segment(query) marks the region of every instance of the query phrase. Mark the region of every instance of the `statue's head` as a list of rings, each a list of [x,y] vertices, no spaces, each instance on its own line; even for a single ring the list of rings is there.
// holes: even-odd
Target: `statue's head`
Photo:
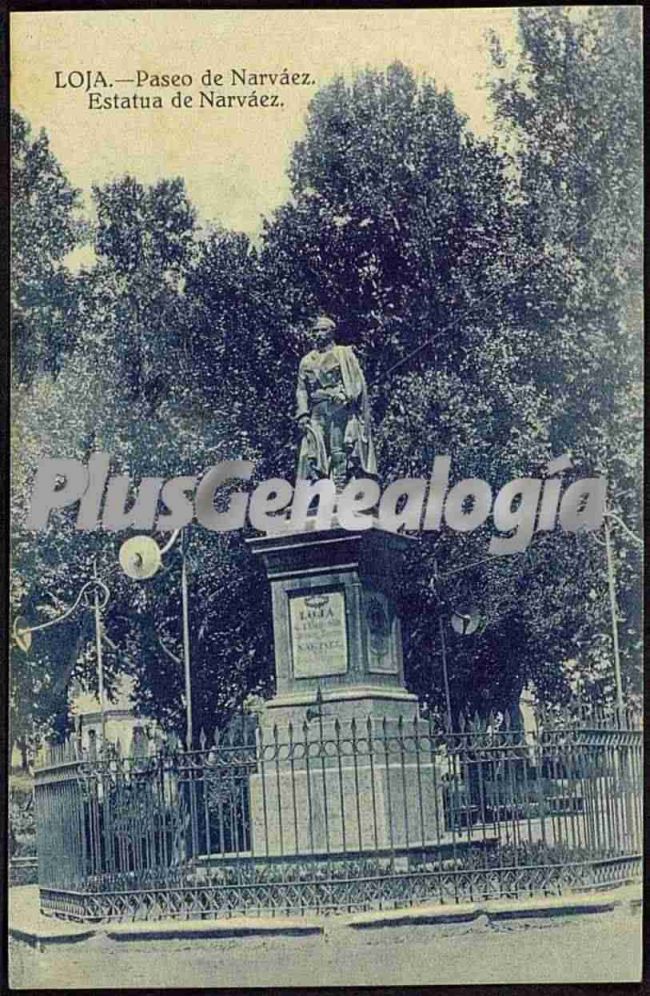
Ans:
[[[336,322],[331,318],[324,314],[318,314],[310,324],[308,336],[312,348],[320,349],[334,342],[336,338]]]

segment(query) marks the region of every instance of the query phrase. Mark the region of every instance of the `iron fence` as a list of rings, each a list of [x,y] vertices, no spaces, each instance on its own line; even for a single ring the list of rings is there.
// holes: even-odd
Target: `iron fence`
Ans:
[[[633,715],[580,710],[541,714],[534,734],[495,723],[494,718],[461,720],[455,732],[443,731],[431,721],[313,721],[300,727],[254,728],[243,722],[186,752],[176,741],[138,740],[135,751],[124,757],[114,748],[88,755],[74,739],[49,751],[35,774],[40,896],[42,911],[78,919],[190,917],[356,910],[438,900],[442,903],[605,886],[638,877],[641,867],[641,730]]]

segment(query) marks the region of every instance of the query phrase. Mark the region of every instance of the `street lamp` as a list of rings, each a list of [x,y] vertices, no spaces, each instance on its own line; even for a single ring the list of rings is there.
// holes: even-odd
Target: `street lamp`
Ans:
[[[24,623],[22,617],[18,617],[14,620],[13,629],[13,636],[16,644],[25,654],[29,651],[32,641],[32,633],[40,631],[62,622],[71,616],[77,608],[88,591],[93,590],[93,606],[95,626],[95,635],[97,662],[98,694],[100,709],[101,733],[102,743],[105,743],[106,726],[103,659],[102,648],[102,631],[101,614],[108,604],[110,592],[105,582],[98,576],[96,558],[93,563],[93,577],[82,585],[73,604],[59,615],[43,623],[30,626]]]
[[[172,548],[180,535],[181,566],[182,629],[186,716],[186,743],[188,751],[192,749],[193,737],[191,670],[187,558],[186,554],[187,542],[185,529],[176,529],[166,544],[161,548],[152,537],[144,535],[132,537],[124,542],[119,552],[119,560],[123,570],[128,576],[136,580],[145,580],[154,576],[161,566],[162,556]],[[177,661],[177,659],[160,641],[164,650]]]
[[[616,581],[611,538],[611,529],[610,520],[618,524],[631,539],[638,545],[643,546],[641,538],[635,535],[618,515],[609,510],[605,504],[604,517],[604,528],[605,540],[604,544],[606,552],[609,600],[611,618],[617,707],[620,716],[623,712],[624,706],[618,628],[618,613],[616,593]]]
[[[447,662],[447,652],[442,610],[438,612],[438,625],[440,641],[444,690],[445,696],[448,730],[452,731],[452,717],[450,691]],[[480,623],[480,617],[477,610],[473,609],[468,612],[462,612],[455,608],[451,613],[450,621],[453,629],[461,635],[467,636],[472,634],[477,630]],[[438,570],[438,560],[434,557],[433,568],[433,582],[431,586],[441,609],[448,612],[449,608],[446,600],[441,596],[437,587],[439,581],[453,574],[460,573],[487,561],[483,560],[453,569],[441,576]]]

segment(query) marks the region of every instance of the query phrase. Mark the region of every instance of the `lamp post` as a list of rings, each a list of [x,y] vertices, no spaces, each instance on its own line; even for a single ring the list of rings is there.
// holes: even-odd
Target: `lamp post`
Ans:
[[[636,545],[643,547],[643,540],[632,531],[620,516],[609,509],[606,501],[603,514],[604,536],[604,542],[594,534],[594,541],[605,548],[607,571],[609,604],[611,623],[617,710],[620,716],[624,707],[624,696],[623,692],[618,625],[619,619],[616,592],[616,580],[613,547],[611,537],[611,523],[618,525],[632,542]]]
[[[100,708],[101,734],[102,743],[106,742],[106,727],[105,704],[104,679],[102,645],[101,622],[101,612],[98,582],[96,557],[93,562],[94,600],[94,610],[95,632],[97,660],[98,693]]]
[[[186,554],[186,539],[185,528],[181,532],[181,588],[183,631],[183,652],[186,706],[186,741],[188,750],[192,750],[193,740],[192,698],[189,617],[188,580]]]
[[[605,540],[604,544],[606,553],[610,612],[611,616],[613,649],[617,706],[620,715],[624,707],[618,628],[618,611],[616,593],[616,582],[613,551],[611,540],[611,522],[617,524],[636,545],[643,546],[643,540],[632,531],[620,516],[610,510],[605,502],[604,515],[604,528]]]
[[[185,529],[176,529],[167,543],[161,548],[153,538],[145,535],[135,536],[125,541],[120,549],[119,558],[123,570],[130,577],[136,580],[145,580],[154,576],[161,566],[162,556],[172,548],[180,535],[181,569],[180,586],[181,590],[183,661],[185,689],[186,733],[186,748],[191,751],[193,743],[192,693],[191,670],[191,656],[187,556],[187,541]],[[162,647],[171,658],[180,663],[177,657],[158,639]]]
[[[93,562],[93,577],[82,585],[73,604],[56,617],[45,622],[31,626],[24,624],[20,616],[16,618],[13,625],[13,637],[18,647],[27,653],[31,646],[31,638],[32,634],[58,624],[70,617],[80,604],[84,596],[89,590],[93,589],[93,607],[95,626],[95,635],[97,662],[98,696],[100,709],[101,737],[102,744],[105,743],[106,726],[104,679],[102,645],[102,634],[101,613],[105,609],[110,597],[110,592],[105,582],[98,575],[96,557]]]
[[[444,691],[446,707],[447,725],[450,733],[452,729],[452,716],[445,632],[442,610],[448,611],[450,607],[447,602],[440,594],[438,588],[439,582],[450,576],[472,568],[489,560],[488,558],[455,568],[442,575],[439,574],[437,557],[433,560],[433,583],[432,587],[440,608],[438,616],[438,626],[440,642]],[[478,613],[475,609],[468,613],[462,613],[457,610],[452,611],[452,626],[460,635],[469,636],[477,630],[480,621]]]
[[[452,728],[452,718],[450,692],[449,685],[444,627],[442,616],[442,612],[438,612],[438,625],[441,649],[443,681],[446,705],[448,731],[451,732]],[[434,561],[434,581],[437,586],[439,578],[437,558]],[[436,590],[437,597],[441,603],[442,601]]]
[[[609,516],[606,510],[604,519],[605,547],[606,551],[609,601],[612,625],[612,632],[617,708],[621,716],[624,706],[618,633],[618,616],[613,556],[611,544]]]

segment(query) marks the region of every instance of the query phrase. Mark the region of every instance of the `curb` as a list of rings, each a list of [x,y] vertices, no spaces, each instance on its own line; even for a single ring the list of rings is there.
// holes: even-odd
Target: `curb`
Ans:
[[[47,924],[8,926],[8,936],[42,951],[48,945],[74,944],[96,937],[104,937],[117,943],[157,940],[223,939],[272,936],[325,936],[340,929],[363,930],[401,926],[468,924],[478,926],[489,926],[500,921],[526,920],[609,913],[618,908],[637,913],[643,904],[639,890],[635,889],[626,895],[601,894],[598,898],[556,897],[527,902],[494,900],[478,904],[466,904],[453,907],[429,906],[398,910],[370,912],[332,918],[325,921],[286,919],[256,919],[238,918],[226,921],[212,920],[171,920],[152,922],[105,924],[85,928],[79,923],[56,921],[56,931]]]
[[[607,895],[583,900],[572,897],[557,897],[524,903],[518,900],[511,903],[491,902],[458,906],[453,908],[435,907],[420,907],[407,910],[366,913],[358,914],[340,923],[354,930],[362,930],[405,925],[437,925],[471,923],[484,918],[490,923],[523,919],[549,919],[559,917],[608,913],[617,908],[626,907],[634,913],[641,907],[642,899],[636,890],[634,895],[620,896]]]
[[[345,926],[355,930],[362,930],[395,926],[470,923],[485,918],[490,922],[524,919],[543,919],[575,915],[596,914],[613,911],[620,903],[612,902],[585,905],[568,904],[563,906],[542,908],[536,907],[523,907],[519,909],[495,910],[482,906],[474,906],[471,910],[438,912],[434,911],[424,911],[413,913],[387,914],[382,918],[346,922]]]
[[[39,925],[30,929],[9,925],[8,936],[40,950],[49,945],[73,944],[97,937],[104,937],[117,942],[190,939],[225,939],[258,936],[312,936],[325,934],[325,926],[321,923],[284,921],[251,923],[247,921],[237,923],[218,921],[189,921],[172,920],[155,923],[126,923],[113,925],[109,924],[80,930],[78,924],[73,924],[66,930],[62,922],[61,929],[55,932]]]
[[[8,931],[9,937],[21,941],[38,950],[43,950],[45,946],[52,945],[71,944],[87,940],[95,936],[98,931],[94,928],[72,932],[50,933],[38,929],[30,930],[9,926]]]
[[[121,924],[114,927],[101,928],[97,931],[114,941],[123,942],[142,940],[224,938],[233,938],[255,936],[297,936],[322,935],[326,932],[323,924],[305,923],[268,923],[263,921],[259,923],[225,923],[217,921],[198,922],[194,921],[169,921],[155,925],[147,924],[136,925],[130,924]]]

